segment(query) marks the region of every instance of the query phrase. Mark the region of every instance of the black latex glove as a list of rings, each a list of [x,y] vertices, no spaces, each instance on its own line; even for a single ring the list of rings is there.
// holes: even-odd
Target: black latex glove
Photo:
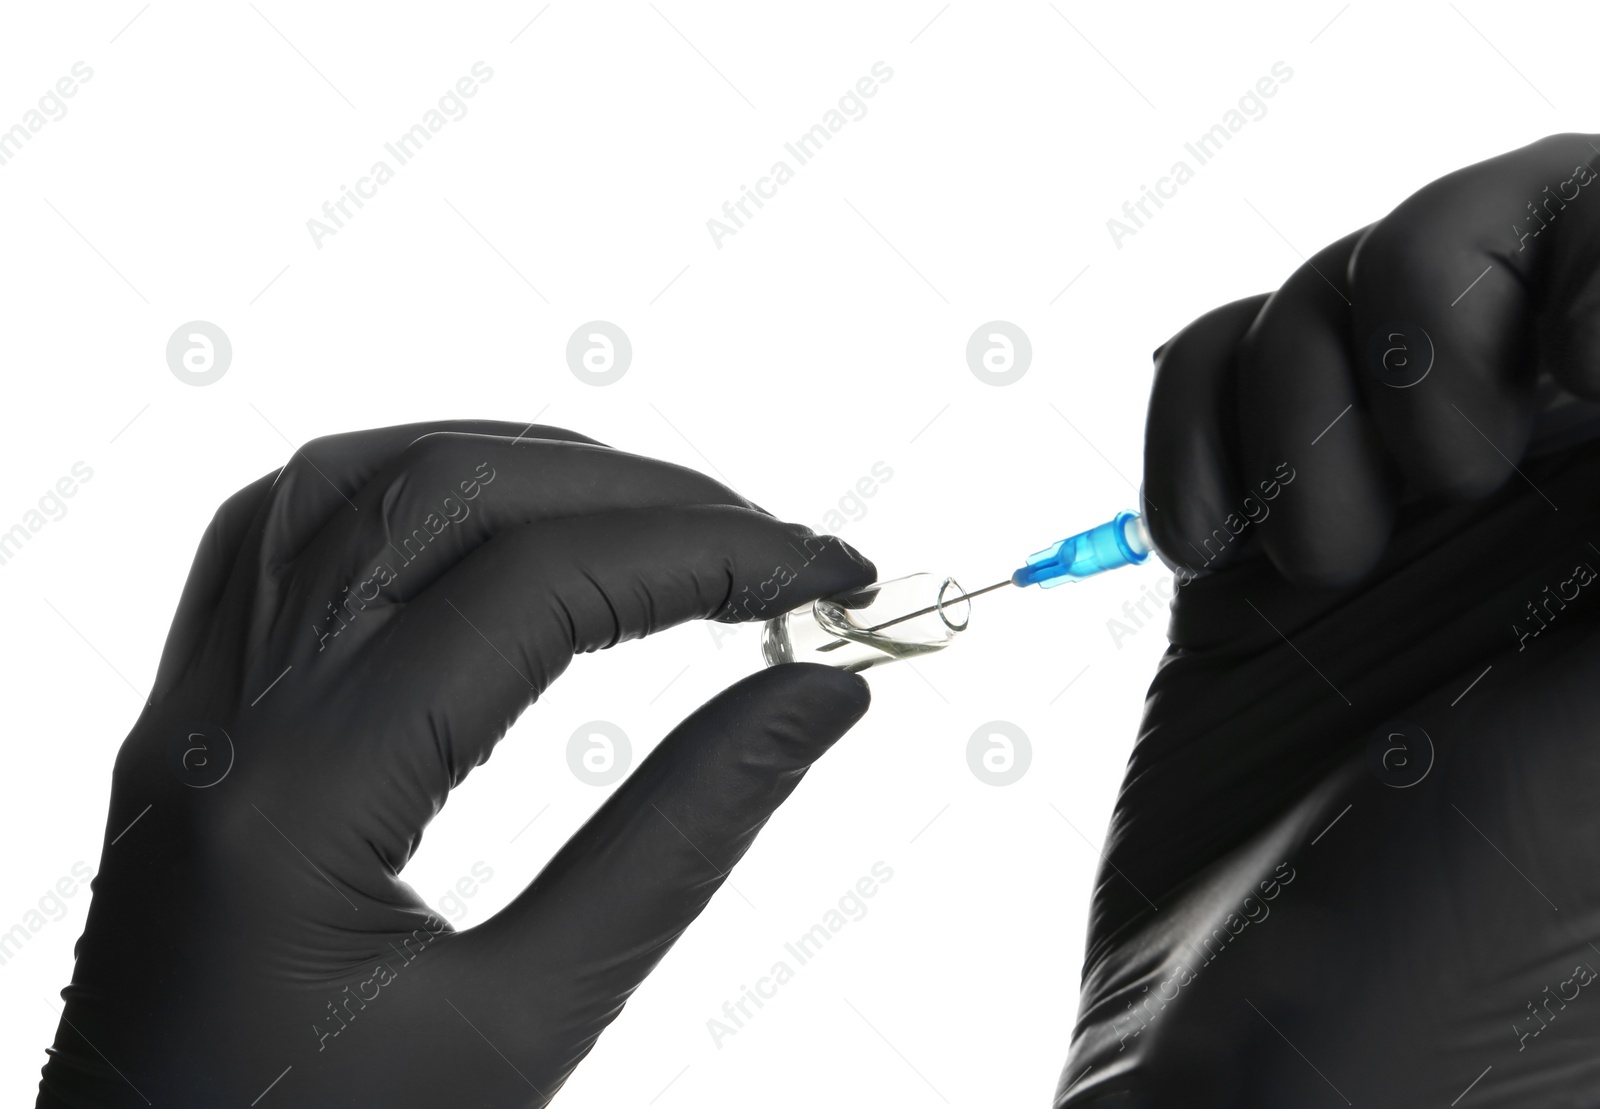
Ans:
[[[1600,861],[1600,607],[1600,443],[1595,443],[1600,362],[1600,138],[1560,135],[1451,175],[1422,190],[1380,222],[1319,252],[1276,293],[1228,305],[1194,322],[1159,351],[1147,433],[1145,510],[1160,553],[1180,571],[1167,654],[1155,679],[1115,813],[1094,898],[1078,1020],[1057,1106],[1558,1106],[1600,1103]]]
[[[389,428],[320,439],[225,503],[201,543],[146,707],[116,759],[105,846],[64,1015],[41,1085],[40,1107],[207,1106],[543,1106],[714,892],[809,766],[866,711],[869,692],[859,677],[812,664],[765,669],[714,698],[668,736],[508,908],[458,935],[398,878],[432,816],[571,657],[695,618],[754,619],[874,580],[874,568],[842,543],[778,521],[699,473],[617,451],[557,428],[459,422]]]

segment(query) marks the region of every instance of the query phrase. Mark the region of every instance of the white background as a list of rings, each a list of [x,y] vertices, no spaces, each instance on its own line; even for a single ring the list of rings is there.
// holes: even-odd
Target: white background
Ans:
[[[320,434],[445,416],[544,421],[716,473],[772,510],[815,526],[878,460],[894,473],[841,532],[891,576],[928,569],[975,584],[1005,576],[1024,555],[1135,503],[1151,349],[1204,309],[1277,284],[1307,255],[1445,172],[1553,132],[1594,128],[1592,52],[1600,17],[1575,5],[1022,3],[748,5],[503,3],[456,8],[132,3],[8,6],[0,19],[0,127],[10,127],[80,59],[94,76],[0,172],[0,287],[6,421],[0,445],[0,531],[81,460],[95,475],[0,573],[0,649],[8,754],[0,931],[18,922],[77,860],[97,865],[113,756],[141,703],[197,539],[219,501]],[[559,1106],[1047,1105],[1068,1044],[1095,858],[1163,639],[1164,620],[1115,645],[1106,623],[1164,573],[1153,564],[1073,588],[984,598],[964,639],[943,655],[873,673],[874,709],[808,777],[702,917],[644,986],[556,1101]],[[494,871],[455,923],[478,923],[510,899],[604,796],[567,770],[567,737],[588,719],[614,721],[642,752],[705,697],[759,665],[754,629],[716,642],[702,625],[576,661],[437,820],[406,877],[433,901],[480,860]],[[30,1105],[89,896],[82,891],[0,971],[0,1101]],[[319,250],[305,226],[480,59],[495,74],[454,121]],[[705,225],[880,60],[895,74],[830,144],[719,250]],[[895,875],[850,924],[736,1035],[715,1046],[706,1026],[880,859]],[[616,385],[587,386],[564,363],[567,336],[591,319],[613,320],[632,337],[634,364]],[[982,384],[964,363],[968,335],[992,319],[1015,321],[1032,337],[1033,366],[1008,388]],[[204,389],[180,383],[163,360],[169,334],[199,318],[232,337],[232,368]],[[1010,787],[985,785],[967,768],[968,737],[997,718],[1031,737],[1032,767]],[[1211,163],[1200,167],[1183,152],[1281,60],[1294,75]],[[1197,173],[1138,234],[1114,246],[1105,222],[1183,157]]]

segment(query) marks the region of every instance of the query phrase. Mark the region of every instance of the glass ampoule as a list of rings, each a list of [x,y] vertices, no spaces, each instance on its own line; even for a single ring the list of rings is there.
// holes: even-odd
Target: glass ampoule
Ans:
[[[877,583],[844,595],[821,599],[767,621],[762,635],[762,652],[768,666],[800,661],[815,662],[855,672],[896,660],[943,650],[969,624],[971,604],[955,579],[922,573]]]

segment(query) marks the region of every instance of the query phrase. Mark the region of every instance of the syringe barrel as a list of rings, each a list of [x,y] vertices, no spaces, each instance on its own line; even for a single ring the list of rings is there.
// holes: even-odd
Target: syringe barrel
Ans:
[[[1012,580],[1018,587],[1038,583],[1045,588],[1078,581],[1120,566],[1143,563],[1150,552],[1148,534],[1138,513],[1122,512],[1109,522],[1063,540],[1051,547],[1029,556],[1026,565],[1013,573]]]

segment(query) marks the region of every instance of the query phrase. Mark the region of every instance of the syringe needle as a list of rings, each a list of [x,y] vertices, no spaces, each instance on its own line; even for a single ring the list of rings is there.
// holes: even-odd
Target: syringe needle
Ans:
[[[863,629],[863,633],[872,633],[905,621],[937,611],[945,606],[963,601],[1014,584],[1009,578],[988,586],[947,599],[928,607],[899,616],[894,619]],[[818,652],[825,652],[845,646],[849,640],[839,638],[818,648]]]
[[[968,600],[1013,584],[1012,579],[1008,578],[994,584],[947,599],[942,599],[934,605],[899,616],[892,620],[864,629],[868,633],[875,632],[898,623],[938,611],[949,605]]]

